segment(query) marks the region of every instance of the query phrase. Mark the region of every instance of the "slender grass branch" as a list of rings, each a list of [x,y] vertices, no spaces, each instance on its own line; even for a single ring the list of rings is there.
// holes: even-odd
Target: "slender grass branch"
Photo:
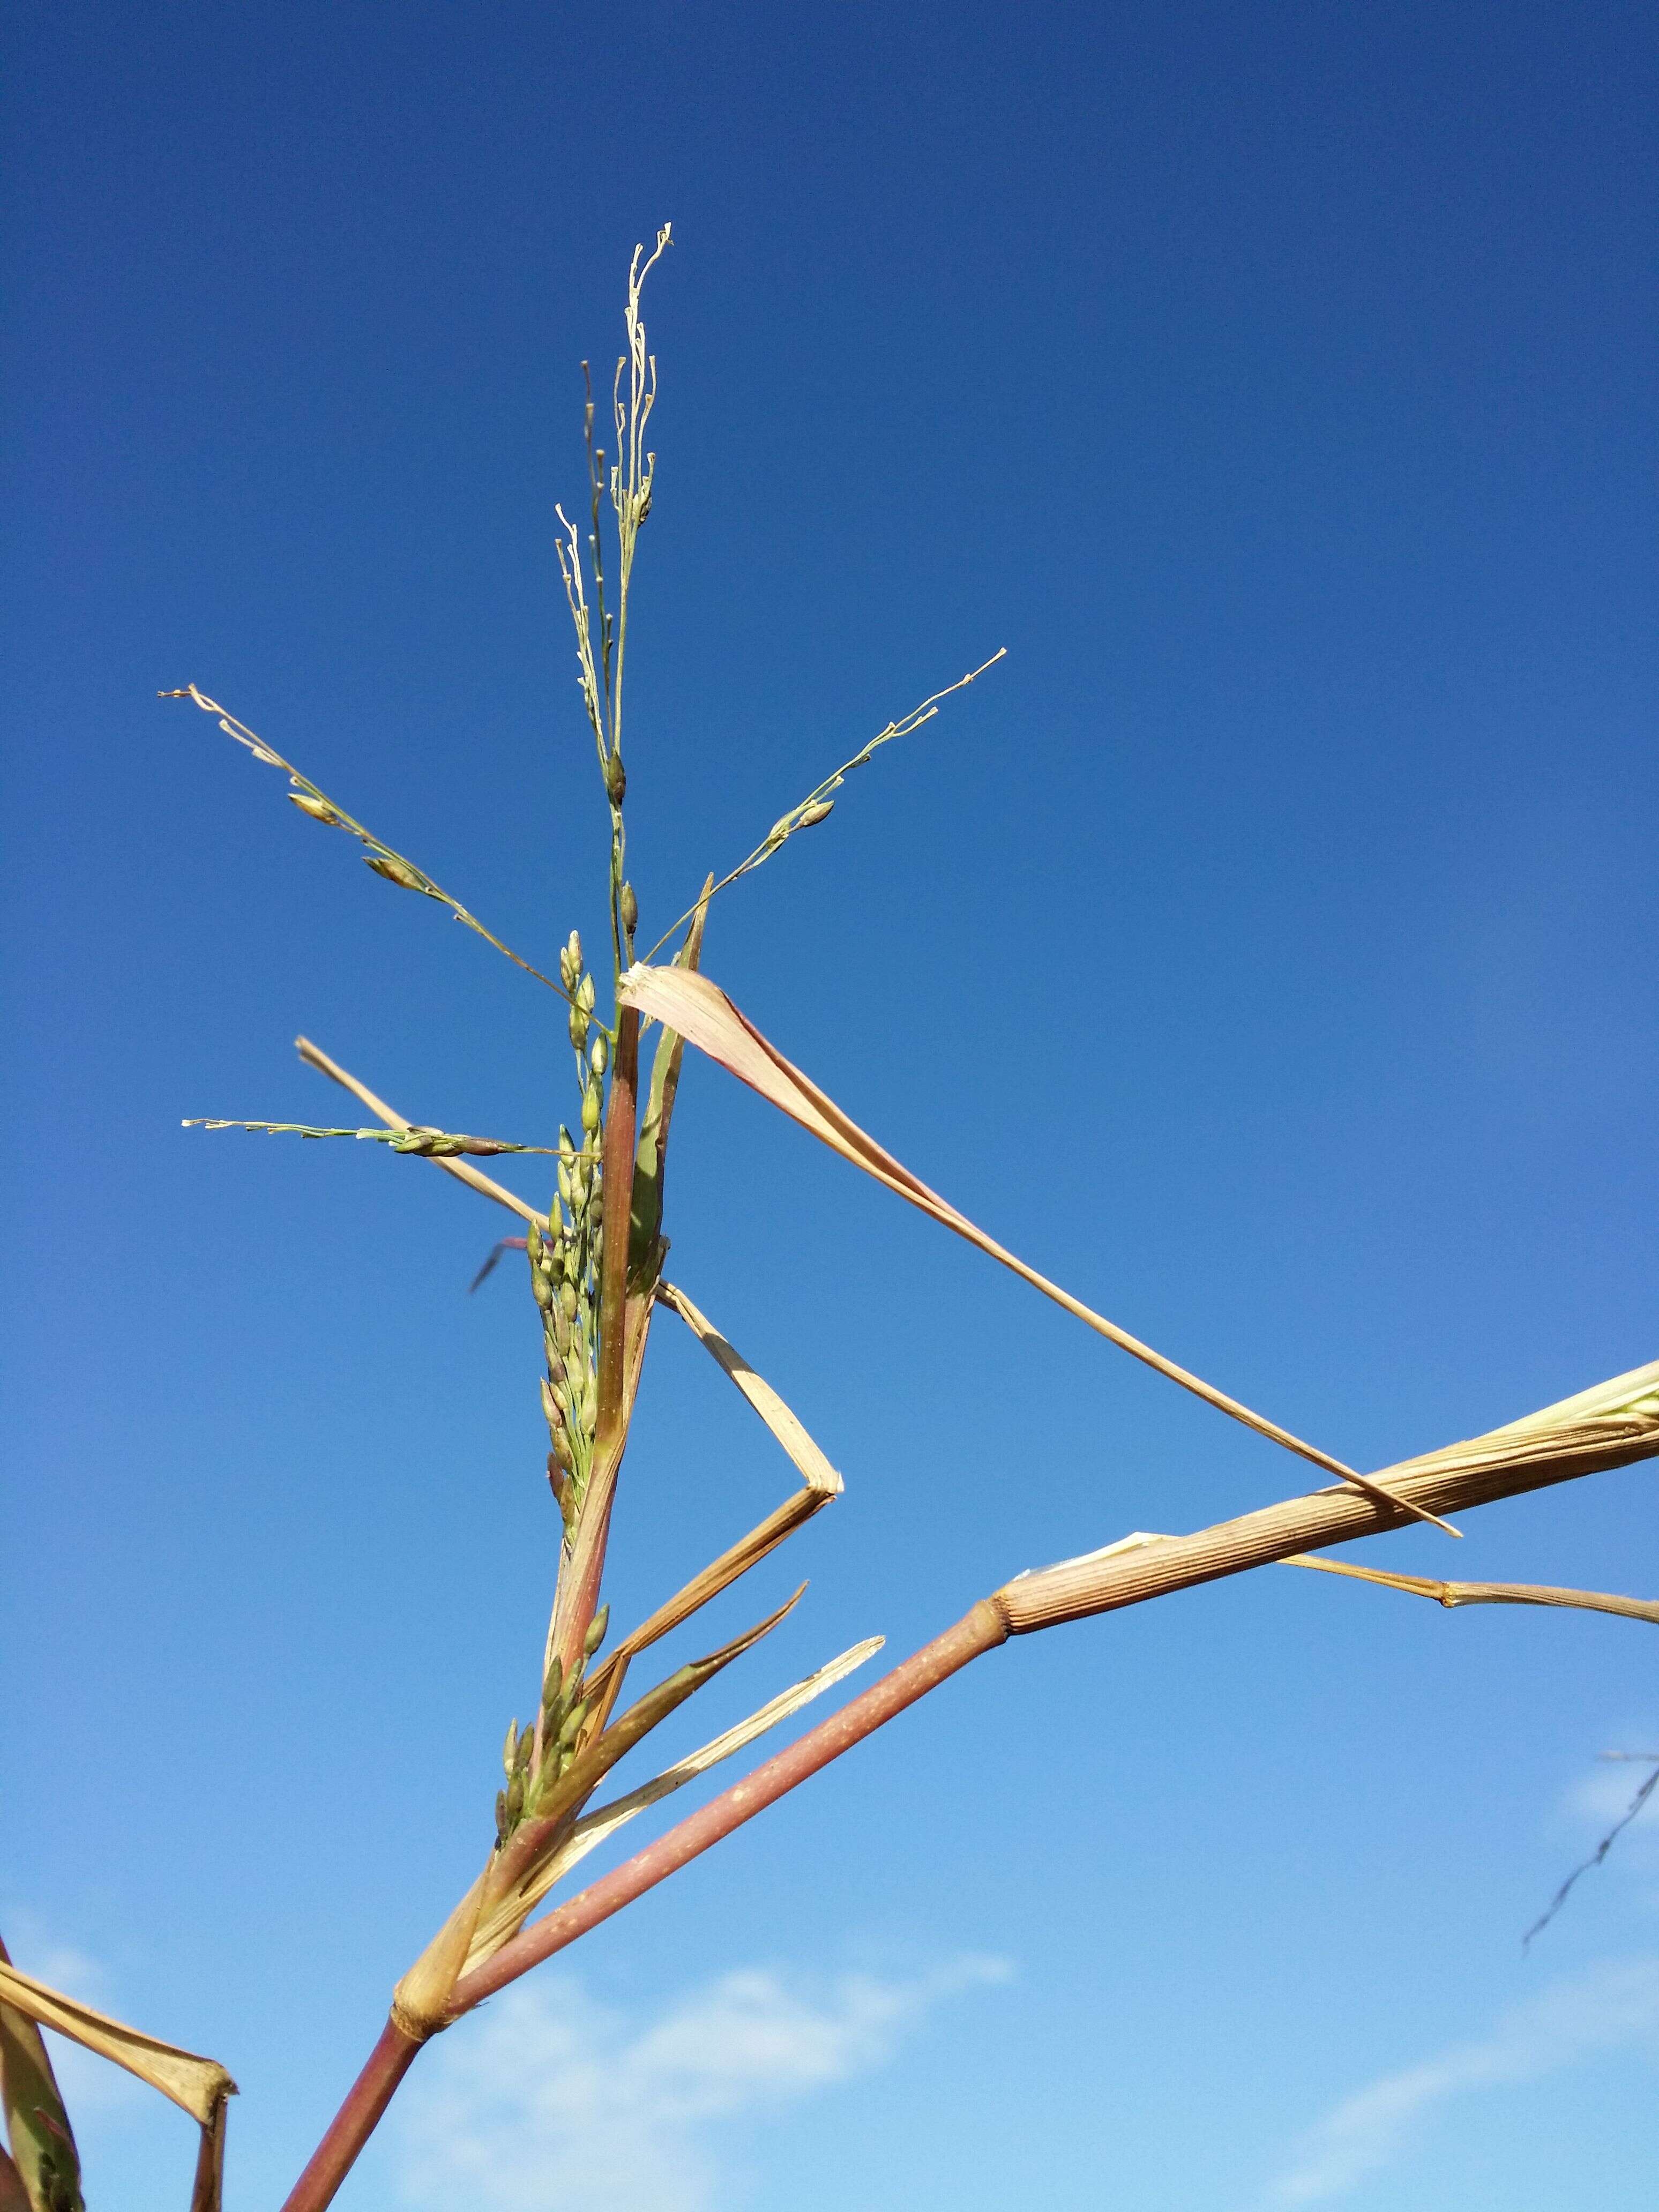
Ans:
[[[348,1091],[393,1131],[407,1131],[415,1127],[303,1035],[295,1040],[301,1060]],[[528,1222],[541,1223],[544,1217],[520,1198],[461,1158],[434,1156],[434,1165]]]
[[[1006,647],[1001,647],[980,666],[934,694],[899,720],[890,723],[776,822],[763,840],[741,862],[710,886],[667,928],[642,958],[647,963],[714,896],[767,862],[796,832],[824,821],[833,808],[833,793],[842,787],[848,775],[866,763],[882,745],[912,733],[939,714],[939,702],[968,686],[1006,655]]]
[[[294,1133],[309,1140],[344,1138],[384,1143],[400,1154],[432,1158],[456,1157],[493,1157],[508,1154],[538,1154],[557,1157],[557,1148],[522,1144],[447,1133],[434,1127],[416,1125],[402,1127],[357,1128],[324,1127],[275,1121],[192,1117],[185,1119],[180,1126],[217,1131],[230,1129],[264,1133]]]
[[[365,846],[367,864],[385,879],[441,903],[460,921],[527,974],[565,1000],[571,994],[562,986],[515,951],[418,866],[392,848],[348,813],[268,743],[192,684],[158,694],[164,699],[189,699],[217,719],[220,728],[261,763],[276,766],[288,773],[292,787],[289,796],[303,812],[328,827],[340,828]]]

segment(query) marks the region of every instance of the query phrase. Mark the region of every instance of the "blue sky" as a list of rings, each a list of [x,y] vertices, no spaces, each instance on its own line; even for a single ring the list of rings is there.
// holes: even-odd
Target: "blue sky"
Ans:
[[[0,1922],[19,1957],[234,2071],[230,2206],[276,2203],[374,2034],[388,1990],[479,1862],[505,1721],[531,1698],[552,1565],[533,1311],[515,1272],[464,1295],[498,1220],[428,1167],[361,1148],[180,1132],[181,1115],[336,1116],[289,1042],[303,1030],[418,1119],[533,1139],[572,1110],[557,1007],[439,913],[378,884],[167,687],[198,681],[535,957],[602,923],[604,826],[552,554],[553,502],[580,484],[579,361],[612,357],[629,251],[672,220],[647,319],[661,367],[657,501],[639,553],[629,846],[648,936],[866,735],[1001,645],[1006,662],[849,787],[833,819],[715,908],[705,964],[774,1038],[929,1182],[1092,1304],[1328,1449],[1368,1467],[1483,1429],[1655,1355],[1654,1157],[1654,19],[1634,6],[830,7],[23,6],[6,71],[7,265],[5,1561]],[[1518,1937],[1626,1789],[1596,1753],[1659,1747],[1645,1632],[1585,1618],[1437,1608],[1275,1571],[1009,1647],[427,2056],[342,2204],[866,2212],[1006,2203],[1239,2212],[1286,2203],[1619,2209],[1652,2202],[1659,1859],[1640,1827],[1524,1959]],[[1302,1486],[1296,1463],[1132,1365],[696,1063],[684,1084],[670,1180],[671,1272],[794,1406],[847,1477],[847,1496],[721,1609],[725,1634],[811,1574],[798,1613],[673,1726],[678,1750],[872,1631],[903,1653],[1014,1571],[1142,1528],[1190,1528]],[[660,1327],[617,1524],[615,1607],[632,1618],[786,1493],[791,1472],[710,1365]],[[1646,1472],[1471,1515],[1457,1553],[1428,1530],[1369,1550],[1416,1570],[1659,1591]],[[81,2105],[93,2206],[175,2207],[191,2153],[179,2116],[97,2081]]]

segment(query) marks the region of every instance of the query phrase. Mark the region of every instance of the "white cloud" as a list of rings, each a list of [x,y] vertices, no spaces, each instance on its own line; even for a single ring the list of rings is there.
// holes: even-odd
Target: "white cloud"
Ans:
[[[440,2040],[428,2057],[425,2081],[412,2084],[399,2132],[404,2202],[447,2212],[463,2203],[476,2212],[526,2212],[541,2203],[596,2202],[611,2212],[701,2212],[715,2199],[714,2124],[764,2112],[884,2063],[903,2033],[940,1999],[1009,1977],[1003,1960],[971,1957],[908,1981],[847,1974],[817,1993],[774,1970],[734,1971],[642,2020],[596,2002],[572,1975],[519,1985]]]
[[[1607,1963],[1577,1978],[1557,1982],[1534,2001],[1506,2015],[1484,2040],[1453,2046],[1432,2059],[1382,2078],[1346,2100],[1301,2141],[1291,2165],[1269,2191],[1271,2202],[1296,2205],[1317,2203],[1345,2194],[1376,2171],[1405,2146],[1413,2128],[1450,2098],[1472,2091],[1528,2082],[1562,2069],[1595,2052],[1621,2046],[1648,2045],[1659,2056],[1659,1957]]]

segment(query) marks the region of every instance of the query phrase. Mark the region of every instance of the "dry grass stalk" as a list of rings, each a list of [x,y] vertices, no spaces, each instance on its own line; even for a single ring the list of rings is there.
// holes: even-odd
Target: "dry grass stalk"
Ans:
[[[1399,1526],[1413,1505],[1449,1513],[1642,1460],[1659,1452],[1659,1360],[1502,1428],[1380,1471],[1398,1504],[1358,1495],[1350,1489],[1328,1489],[1289,1500],[1192,1535],[1161,1538],[1127,1553],[1115,1547],[1020,1576],[997,1593],[1016,1634],[1146,1601],[1170,1591]]]

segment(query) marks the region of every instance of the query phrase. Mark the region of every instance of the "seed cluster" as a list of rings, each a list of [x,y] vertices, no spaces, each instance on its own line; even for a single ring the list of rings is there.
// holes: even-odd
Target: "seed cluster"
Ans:
[[[560,1126],[556,1198],[550,1208],[545,1232],[535,1220],[528,1224],[526,1241],[532,1291],[542,1316],[547,1371],[542,1384],[542,1401],[552,1444],[547,1464],[549,1480],[564,1520],[566,1544],[572,1543],[591,1468],[597,1413],[599,1274],[604,1224],[600,1144],[607,1049],[604,1032],[590,1030],[596,991],[592,974],[584,974],[580,938],[574,930],[560,955],[561,978],[572,1000],[568,1026],[582,1091],[580,1145],[565,1126]]]
[[[37,2185],[45,2212],[84,2212],[84,2203],[78,2180],[78,2164],[72,2144],[64,2153],[63,2164],[50,2148],[40,2150],[36,2170]]]
[[[523,1818],[534,1816],[550,1790],[579,1754],[580,1735],[593,1703],[584,1689],[585,1667],[604,1642],[609,1619],[609,1605],[595,1614],[585,1637],[583,1656],[566,1681],[559,1656],[550,1660],[542,1688],[540,1726],[520,1729],[516,1717],[510,1723],[503,1748],[506,1787],[497,1794],[495,1809],[498,1844],[505,1843]]]

